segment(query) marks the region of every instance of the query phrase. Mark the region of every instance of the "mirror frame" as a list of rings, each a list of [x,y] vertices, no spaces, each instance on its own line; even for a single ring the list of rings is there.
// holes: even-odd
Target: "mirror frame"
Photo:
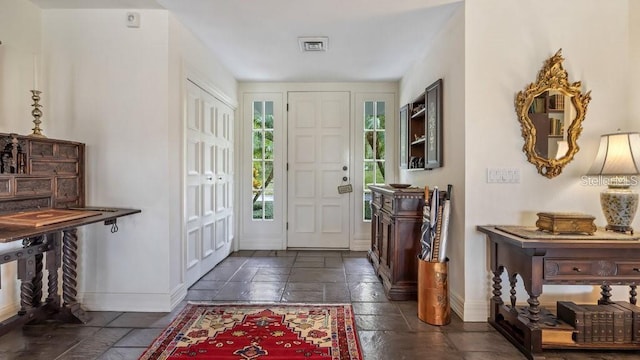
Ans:
[[[528,161],[536,166],[538,173],[550,179],[560,174],[564,166],[568,164],[579,150],[577,140],[582,130],[582,125],[590,99],[590,91],[582,94],[580,81],[569,84],[567,74],[562,65],[563,58],[561,54],[561,48],[552,57],[546,60],[543,67],[538,74],[537,81],[527,86],[524,91],[517,92],[515,106],[525,143],[522,149],[526,153]],[[535,149],[536,135],[537,130],[528,115],[529,109],[533,102],[535,97],[549,90],[556,90],[567,96],[571,96],[571,102],[575,108],[576,115],[567,128],[567,136],[568,150],[566,154],[560,158],[545,158],[538,155]]]

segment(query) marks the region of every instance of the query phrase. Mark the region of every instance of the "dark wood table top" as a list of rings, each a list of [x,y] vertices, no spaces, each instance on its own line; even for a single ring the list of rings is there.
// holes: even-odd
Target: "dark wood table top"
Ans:
[[[117,218],[142,212],[137,209],[100,207],[85,207],[81,208],[72,208],[69,210],[88,211],[95,211],[96,215],[73,220],[65,221],[53,224],[36,227],[30,226],[0,224],[0,243],[6,243],[42,235],[71,229],[90,224],[117,219]]]
[[[556,235],[543,231],[538,230],[534,227],[517,226],[507,225],[484,225],[482,226],[477,226],[477,230],[486,234],[497,236],[501,241],[523,249],[548,248],[598,248],[602,249],[619,248],[640,248],[640,235],[636,234],[632,235],[623,233],[609,231],[599,228],[593,235],[583,234],[578,234]]]

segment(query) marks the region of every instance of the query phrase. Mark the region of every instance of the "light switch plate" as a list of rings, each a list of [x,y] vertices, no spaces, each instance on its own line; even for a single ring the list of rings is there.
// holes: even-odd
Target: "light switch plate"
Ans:
[[[487,168],[487,183],[520,183],[520,168]]]

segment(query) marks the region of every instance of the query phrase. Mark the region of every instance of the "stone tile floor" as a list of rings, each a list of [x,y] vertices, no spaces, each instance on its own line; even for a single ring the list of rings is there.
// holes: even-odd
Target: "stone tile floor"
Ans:
[[[365,360],[435,359],[440,360],[499,360],[526,359],[518,350],[486,323],[465,323],[454,315],[451,324],[441,327],[428,325],[417,318],[417,303],[413,301],[389,301],[385,296],[380,282],[363,252],[319,251],[241,251],[232,254],[190,288],[184,302],[170,313],[110,312],[91,312],[92,319],[89,323],[78,325],[54,323],[26,326],[0,337],[0,359],[51,360],[57,359],[98,360],[136,360],[188,301],[208,301],[221,302],[240,301],[265,302],[353,303],[359,337]],[[554,351],[545,353],[547,360],[602,359],[640,359],[640,352],[609,352]]]

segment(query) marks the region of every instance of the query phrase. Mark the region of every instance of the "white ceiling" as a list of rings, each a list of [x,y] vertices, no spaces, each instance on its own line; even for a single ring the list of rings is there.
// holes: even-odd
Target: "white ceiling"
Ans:
[[[430,41],[460,4],[460,0],[97,0],[30,0],[40,8],[119,8],[128,9],[165,8],[175,15],[177,19],[202,40],[239,81],[383,81],[400,79],[417,57],[426,51]],[[299,50],[298,36],[329,36],[328,52],[303,53]]]

